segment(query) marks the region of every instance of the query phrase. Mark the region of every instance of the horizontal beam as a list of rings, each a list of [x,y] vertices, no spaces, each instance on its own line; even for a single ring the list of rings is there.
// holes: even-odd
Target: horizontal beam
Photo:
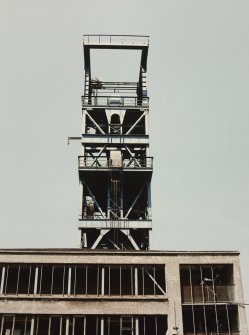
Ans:
[[[151,172],[152,174],[153,168],[151,167],[111,167],[113,166],[106,167],[96,166],[88,167],[84,167],[80,166],[79,169],[79,171],[101,171],[105,172],[112,171],[117,171],[121,170],[124,172]]]
[[[150,298],[143,297],[135,298],[133,297],[124,302],[124,297],[107,298],[99,297],[91,300],[88,298],[84,303],[77,301],[72,301],[72,299],[57,300],[57,301],[52,298],[53,304],[49,299],[41,301],[16,299],[10,300],[5,300],[7,299],[0,300],[0,313],[13,315],[14,314],[53,314],[67,315],[68,313],[77,315],[81,314],[88,315],[88,314],[103,315],[103,311],[109,311],[105,314],[140,315],[150,315],[153,309],[153,314],[165,314],[169,313],[168,304],[165,297],[161,298],[156,297]],[[116,300],[115,308],[113,308],[113,300]],[[97,304],[96,300],[102,302]]]
[[[140,229],[138,228],[145,229],[152,229],[152,221],[150,220],[114,220],[116,221],[108,220],[83,220],[79,219],[78,228],[79,229],[87,228],[106,229],[116,228],[123,229]]]
[[[82,139],[84,143],[84,144],[91,143],[95,143],[99,144],[101,143],[110,144],[108,143],[117,144],[149,144],[149,136],[147,135],[141,135],[137,136],[131,135],[116,135],[110,134],[112,135],[92,134],[82,134]]]

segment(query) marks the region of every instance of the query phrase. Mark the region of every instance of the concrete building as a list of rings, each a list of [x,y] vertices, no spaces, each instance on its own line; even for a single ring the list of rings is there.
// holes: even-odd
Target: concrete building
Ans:
[[[22,250],[13,250],[0,251],[1,274],[0,311],[2,319],[1,328],[1,335],[14,334],[51,334],[114,335],[118,334],[127,335],[165,335],[168,328],[168,334],[247,334],[245,314],[238,252],[188,252],[99,250],[59,249],[48,250],[44,249]]]
[[[71,137],[81,141],[82,152],[79,158],[80,206],[79,227],[81,238],[81,249],[20,249],[0,250],[0,335],[166,335],[212,335],[248,335],[239,262],[239,253],[232,251],[187,252],[183,251],[150,251],[150,236],[152,228],[151,197],[152,158],[149,153],[149,132],[148,128],[149,100],[146,81],[149,40],[147,36],[126,36],[86,35],[84,39],[85,77],[85,90],[82,99],[83,132],[81,137]],[[108,49],[141,50],[141,59],[138,82],[105,82],[91,76],[91,49]]]

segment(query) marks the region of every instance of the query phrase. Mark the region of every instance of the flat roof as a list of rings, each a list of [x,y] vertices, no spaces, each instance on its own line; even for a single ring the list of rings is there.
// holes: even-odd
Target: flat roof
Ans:
[[[178,250],[173,251],[171,250],[102,250],[98,249],[90,250],[92,249],[69,248],[14,248],[12,249],[0,249],[0,254],[45,254],[66,255],[75,254],[104,255],[124,255],[122,256],[131,255],[139,255],[143,256],[147,255],[156,256],[163,256],[192,255],[214,255],[212,256],[219,255],[239,255],[240,253],[239,251],[235,251],[227,250],[228,251],[220,250],[199,251],[191,250],[186,251]]]

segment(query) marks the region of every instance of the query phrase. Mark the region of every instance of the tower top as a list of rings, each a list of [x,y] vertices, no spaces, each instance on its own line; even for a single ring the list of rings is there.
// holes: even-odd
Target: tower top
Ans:
[[[83,35],[83,45],[86,46],[90,46],[96,48],[114,48],[135,49],[139,49],[150,46],[149,45],[149,36],[141,35],[105,35],[93,34],[89,34],[87,35]]]

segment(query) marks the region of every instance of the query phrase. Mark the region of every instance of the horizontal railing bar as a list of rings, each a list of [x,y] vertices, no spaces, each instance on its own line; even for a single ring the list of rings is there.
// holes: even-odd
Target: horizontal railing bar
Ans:
[[[108,106],[113,107],[132,106],[143,105],[148,107],[149,101],[149,97],[137,98],[139,97],[129,96],[109,96],[111,95],[105,96],[101,95],[89,97],[85,95],[81,97],[82,103],[84,105]]]
[[[104,36],[109,37],[113,36],[120,37],[124,36],[127,37],[141,37],[146,38],[144,37],[148,38],[151,36],[147,35],[129,35],[123,34],[125,35],[106,34],[84,34],[83,37],[98,36]]]
[[[102,34],[104,35],[98,34],[91,34],[87,35],[83,35],[83,44],[91,44],[96,45],[94,44],[113,45],[117,44],[122,45],[131,45],[136,46],[136,45],[140,47],[149,45],[149,36],[147,35],[110,35]]]
[[[101,81],[102,84],[110,84],[125,85],[136,85],[139,83],[137,82],[124,82],[110,81]]]
[[[78,162],[79,168],[130,168],[134,169],[145,168],[152,168],[153,166],[153,157],[135,158],[131,158],[123,159],[120,165],[116,164],[109,159],[104,157],[96,157],[96,158],[89,156],[78,156]]]
[[[120,99],[124,98],[133,99],[138,99],[140,101],[144,100],[148,100],[150,98],[148,97],[144,97],[140,99],[135,96],[122,96],[112,95],[110,96],[100,95],[87,97],[89,96],[85,95],[81,97],[83,98],[87,98],[91,99],[91,98],[95,99],[102,98],[113,98]]]

